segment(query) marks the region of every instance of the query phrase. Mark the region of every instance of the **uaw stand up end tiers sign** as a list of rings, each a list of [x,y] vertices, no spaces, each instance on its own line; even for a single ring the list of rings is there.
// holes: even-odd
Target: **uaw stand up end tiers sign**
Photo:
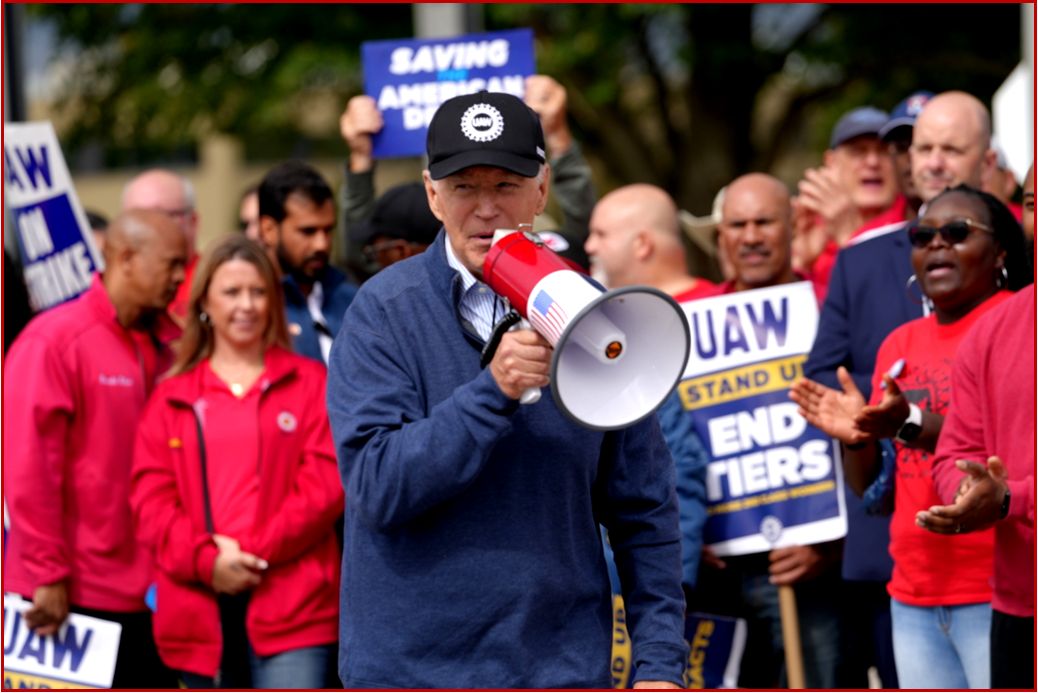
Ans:
[[[692,341],[689,364],[677,391],[711,457],[706,478],[708,516],[704,541],[718,556],[751,554],[794,545],[807,545],[838,539],[846,535],[846,515],[839,448],[828,436],[806,423],[788,397],[788,389],[799,377],[817,331],[818,310],[815,295],[808,281],[732,294],[685,303]]]

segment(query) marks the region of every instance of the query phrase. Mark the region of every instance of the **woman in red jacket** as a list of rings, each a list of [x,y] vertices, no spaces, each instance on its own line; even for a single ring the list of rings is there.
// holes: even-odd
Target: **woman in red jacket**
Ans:
[[[931,475],[932,457],[950,401],[950,371],[959,343],[979,318],[1032,280],[1021,229],[1007,209],[994,197],[963,185],[936,196],[910,231],[914,274],[925,297],[933,301],[933,313],[899,327],[884,340],[877,354],[871,404],[868,408],[845,368],[838,371],[845,390],[842,394],[806,379],[793,386],[792,396],[809,422],[843,442],[843,464],[849,485],[860,496],[881,470],[879,439],[893,438],[896,457],[894,504],[890,527],[890,551],[895,567],[889,584],[895,664],[900,685],[905,688],[990,688],[989,630],[994,537],[990,531],[948,536],[930,534],[916,524],[916,512],[940,504]]]
[[[154,629],[160,655],[189,688],[322,688],[337,638],[340,556],[333,525],[344,503],[325,406],[325,370],[321,363],[290,353],[282,294],[273,267],[261,248],[241,235],[221,239],[204,257],[194,278],[180,353],[169,378],[159,384],[148,403],[139,426],[134,458],[131,499],[138,539],[154,550],[157,564],[157,600]]]

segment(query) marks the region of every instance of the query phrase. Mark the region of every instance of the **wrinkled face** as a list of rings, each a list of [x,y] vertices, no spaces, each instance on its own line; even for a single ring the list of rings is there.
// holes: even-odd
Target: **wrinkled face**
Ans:
[[[950,242],[937,233],[924,248],[912,247],[912,265],[921,288],[937,307],[948,312],[955,311],[965,306],[971,307],[978,304],[994,290],[997,278],[1004,261],[1004,253],[995,241],[992,233],[970,224],[968,236],[959,243]],[[952,221],[969,220],[992,228],[987,208],[981,201],[960,193],[948,193],[928,206],[926,213],[919,221],[920,226],[938,228]]]
[[[1035,217],[1034,170],[1032,166],[1026,177],[1023,189],[1023,228],[1025,235],[1029,241],[1033,241],[1035,229]]]
[[[518,229],[519,224],[532,224],[535,216],[543,211],[547,197],[549,175],[546,169],[542,182],[494,167],[472,167],[434,182],[426,171],[425,179],[430,208],[435,216],[444,224],[452,250],[465,267],[478,278],[482,279],[483,263],[491,245],[495,229]]]
[[[259,216],[259,199],[257,193],[251,193],[242,199],[239,212],[239,227],[246,237],[255,242],[261,242],[261,238]]]
[[[219,266],[211,277],[208,289],[201,303],[202,308],[208,316],[213,329],[215,345],[218,349],[221,344],[242,348],[255,345],[261,341],[269,325],[269,288],[257,267],[247,260],[235,258]]]
[[[775,284],[790,270],[792,231],[788,204],[764,186],[754,187],[744,185],[735,190],[729,189],[723,205],[723,218],[719,228],[719,242],[734,267],[737,289],[768,287]]]
[[[896,184],[893,167],[886,146],[876,136],[864,135],[847,141],[837,147],[829,158],[829,163],[836,171],[843,187],[848,193],[854,206],[860,209],[880,210],[889,207],[893,202],[896,192]]]
[[[928,111],[924,109],[914,124],[911,158],[915,187],[924,203],[930,201],[946,189],[964,183],[975,188],[980,188],[982,179],[982,165],[986,151],[981,145],[978,127],[968,113],[946,109]]]
[[[187,242],[182,232],[171,223],[167,222],[168,228],[157,231],[129,260],[129,280],[134,289],[134,295],[140,307],[147,310],[164,311],[175,296],[178,289],[185,279],[185,269],[187,257]]]
[[[276,232],[273,244],[270,238],[265,237],[265,241],[276,248],[278,260],[283,270],[292,274],[300,284],[310,285],[323,278],[328,266],[333,234],[336,224],[336,217],[332,200],[328,199],[321,204],[316,204],[305,196],[297,193],[292,193],[286,198],[284,206],[286,216],[280,223],[270,227]]]
[[[614,214],[614,208],[606,204],[600,204],[594,209],[589,226],[589,236],[585,244],[585,250],[604,279],[605,285],[609,288],[616,288],[632,284],[626,279],[633,261],[632,246],[635,236],[631,227],[631,220],[625,215]]]

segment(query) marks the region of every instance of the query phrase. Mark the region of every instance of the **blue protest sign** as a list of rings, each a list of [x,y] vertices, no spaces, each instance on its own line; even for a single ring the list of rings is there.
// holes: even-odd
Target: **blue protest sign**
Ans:
[[[799,378],[817,328],[818,306],[810,282],[737,293],[685,303],[692,339],[690,361],[677,392],[711,458],[706,481],[708,519],[704,531],[704,541],[717,555],[740,555],[839,539],[847,533],[840,451],[830,438],[809,424],[797,413],[798,407],[787,398],[790,385]]]
[[[103,269],[103,262],[93,242],[86,216],[76,196],[64,158],[50,122],[36,123],[4,123],[4,175],[5,201],[11,210],[15,222],[22,259],[24,276],[33,308],[40,311],[75,297],[90,287],[93,272]]]
[[[373,155],[377,158],[419,156],[425,153],[427,128],[440,103],[456,96],[482,91],[510,93],[521,98],[524,94],[524,78],[535,73],[532,29],[513,30],[435,39],[410,39],[364,42],[361,46],[365,93],[375,99],[384,119],[384,128],[373,137]]]

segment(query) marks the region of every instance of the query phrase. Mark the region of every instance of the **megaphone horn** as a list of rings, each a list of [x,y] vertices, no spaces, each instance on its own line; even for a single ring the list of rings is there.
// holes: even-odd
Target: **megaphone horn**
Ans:
[[[572,270],[566,261],[544,246],[533,234],[499,229],[483,264],[484,280],[494,292],[503,297],[554,347],[550,371],[551,388],[556,405],[572,421],[592,430],[614,430],[628,427],[652,414],[672,393],[685,369],[691,345],[687,320],[679,305],[669,296],[654,288],[635,286],[604,292],[585,276]],[[530,398],[524,392],[523,403]]]

